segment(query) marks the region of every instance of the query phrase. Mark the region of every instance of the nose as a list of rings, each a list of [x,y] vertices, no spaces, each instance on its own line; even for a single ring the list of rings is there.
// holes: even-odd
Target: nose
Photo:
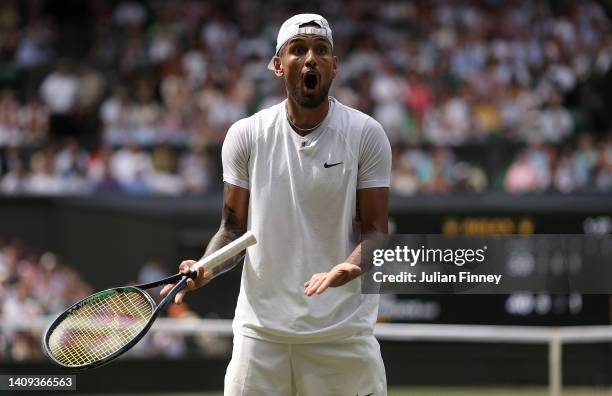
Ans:
[[[311,49],[307,52],[305,64],[307,68],[312,68],[316,67],[316,57],[315,50],[313,49]]]

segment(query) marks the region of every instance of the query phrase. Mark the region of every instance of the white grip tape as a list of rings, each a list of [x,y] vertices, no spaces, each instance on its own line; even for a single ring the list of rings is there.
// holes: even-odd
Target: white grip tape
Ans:
[[[254,235],[251,231],[247,231],[245,234],[223,247],[214,252],[208,256],[199,260],[192,268],[192,269],[196,270],[204,265],[205,271],[210,271],[230,258],[238,254],[248,247],[257,243],[257,241]]]

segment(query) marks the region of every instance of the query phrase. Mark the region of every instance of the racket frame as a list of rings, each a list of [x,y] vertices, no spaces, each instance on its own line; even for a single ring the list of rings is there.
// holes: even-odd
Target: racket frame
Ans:
[[[204,266],[206,271],[210,271],[228,259],[238,254],[257,242],[255,237],[251,231],[248,231],[236,240],[195,263],[188,274],[179,273],[157,281],[143,284],[111,288],[86,297],[72,305],[61,314],[47,327],[42,338],[42,350],[49,359],[56,364],[71,371],[78,372],[103,366],[129,350],[144,337],[161,311],[173,300],[177,293],[185,287],[188,279],[194,279],[197,275],[197,269]],[[94,362],[80,365],[67,365],[58,361],[52,354],[48,346],[48,341],[52,331],[75,309],[81,306],[88,300],[100,294],[123,290],[136,290],[144,295],[154,309],[147,323],[143,329],[126,344],[105,358]],[[150,295],[143,290],[151,288],[177,282],[157,306]]]
[[[64,368],[77,372],[97,368],[106,364],[115,359],[126,352],[139,342],[150,329],[153,323],[162,311],[174,298],[177,293],[186,286],[187,280],[194,278],[198,274],[193,269],[189,274],[185,275],[181,273],[176,274],[161,280],[144,284],[112,288],[91,295],[77,302],[67,309],[50,324],[45,331],[42,341],[42,349],[45,355],[56,364]],[[154,309],[146,324],[140,332],[136,335],[126,344],[105,358],[95,362],[79,365],[67,365],[57,360],[50,351],[48,344],[49,338],[52,332],[71,312],[80,307],[88,300],[105,293],[116,292],[125,292],[128,291],[136,291],[142,294]],[[157,306],[153,298],[143,290],[153,288],[165,284],[176,282],[179,281],[160,302]]]

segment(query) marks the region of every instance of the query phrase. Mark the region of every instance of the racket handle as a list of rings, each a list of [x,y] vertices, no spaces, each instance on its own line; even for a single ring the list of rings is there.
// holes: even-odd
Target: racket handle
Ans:
[[[192,268],[195,272],[199,267],[204,267],[206,271],[210,271],[224,262],[228,259],[240,253],[248,247],[257,243],[257,241],[254,235],[251,231],[247,231],[245,234],[223,247],[196,262]]]

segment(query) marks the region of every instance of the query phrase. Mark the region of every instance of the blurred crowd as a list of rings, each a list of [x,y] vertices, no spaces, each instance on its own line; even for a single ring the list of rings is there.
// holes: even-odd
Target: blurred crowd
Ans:
[[[409,196],[419,194],[444,194],[452,191],[475,192],[484,192],[488,185],[487,176],[481,166],[458,160],[452,149],[438,147],[427,150],[417,148],[407,149],[397,153],[393,157],[393,165],[391,177],[391,190],[398,195]]]
[[[505,191],[512,193],[523,193],[553,191],[564,193],[570,193],[580,191],[612,192],[612,134],[604,141],[595,144],[591,135],[585,134],[578,138],[577,148],[566,147],[558,148],[535,141],[518,151],[514,160],[507,171],[504,182]]]
[[[214,189],[220,179],[219,174],[218,151],[211,151],[205,146],[195,146],[190,150],[181,150],[163,142],[147,148],[133,143],[119,146],[104,145],[94,152],[83,149],[75,138],[67,137],[61,145],[51,145],[28,152],[18,146],[8,146],[0,160],[0,195],[81,195],[99,193],[121,193],[135,195],[160,195],[171,196],[206,193]],[[518,146],[515,156],[501,172],[500,181],[496,181],[496,176],[486,171],[486,161],[463,153],[460,149],[436,146],[425,147],[411,146],[407,147],[394,146],[391,188],[396,195],[441,194],[456,192],[480,193],[500,189],[508,193],[531,193],[554,192],[567,194],[577,192],[612,192],[612,133],[606,139],[594,141],[593,135],[584,133],[578,136],[576,144],[556,145],[534,140],[524,146]]]
[[[510,192],[554,190],[569,192],[584,189],[609,190],[609,155],[595,155],[594,165],[571,165],[583,150],[577,136],[587,129],[599,143],[612,128],[602,91],[610,77],[612,62],[612,28],[609,11],[597,1],[388,1],[379,2],[332,0],[324,3],[324,13],[333,27],[334,47],[341,66],[331,94],[343,102],[373,116],[384,126],[397,156],[394,162],[395,186],[404,194],[504,188]],[[289,14],[323,7],[317,2],[295,8],[296,4],[277,1],[263,3],[253,0],[217,1],[92,1],[79,5],[81,35],[60,24],[61,4],[42,0],[6,1],[0,5],[0,88],[0,146],[11,147],[1,152],[4,159],[20,146],[36,147],[18,172],[31,174],[55,172],[58,180],[66,177],[64,169],[49,170],[66,148],[42,145],[48,139],[62,146],[65,136],[74,136],[86,145],[91,167],[83,165],[69,183],[48,182],[48,193],[114,190],[176,194],[208,191],[211,167],[195,170],[200,164],[211,162],[204,153],[222,142],[228,127],[237,120],[284,99],[283,87],[265,67],[272,54],[277,29]],[[465,159],[460,148],[477,144],[484,152],[491,141],[510,142],[517,158],[494,169],[476,153]],[[177,159],[172,166],[160,170],[156,158],[171,151]],[[533,157],[539,181],[534,183],[524,162]],[[528,155],[534,141],[546,148],[548,155]],[[114,159],[132,164],[126,170],[112,170]],[[492,173],[509,173],[504,183],[491,182]],[[9,191],[32,191],[31,187],[21,188],[9,177]],[[564,169],[571,168],[580,173],[575,181]],[[596,168],[597,176],[582,177]]]
[[[0,160],[0,193],[7,195],[25,194],[34,195],[72,195],[102,193],[150,194],[163,195],[196,194],[209,191],[212,185],[215,164],[204,146],[178,152],[166,144],[161,143],[147,150],[134,143],[114,148],[104,145],[94,151],[88,151],[82,148],[74,137],[67,137],[60,146],[52,145],[26,153],[17,146],[11,146],[5,150],[5,154]]]
[[[0,322],[3,326],[0,332],[0,360],[8,359],[23,360],[41,356],[40,341],[41,334],[34,334],[29,331],[15,330],[4,326],[13,319],[23,322],[51,314],[56,314],[75,302],[91,293],[92,289],[79,275],[74,269],[65,265],[52,253],[47,252],[39,256],[31,251],[19,240],[5,241],[0,238]]]

